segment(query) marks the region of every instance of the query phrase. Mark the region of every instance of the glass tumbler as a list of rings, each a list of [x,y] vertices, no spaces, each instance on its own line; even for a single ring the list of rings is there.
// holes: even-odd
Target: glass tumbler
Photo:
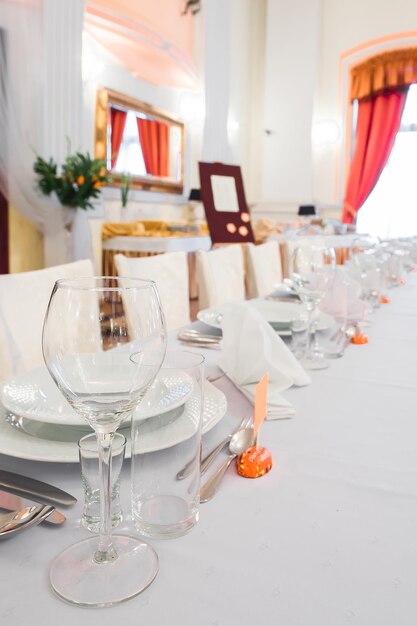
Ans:
[[[99,454],[97,440],[95,433],[91,433],[81,438],[78,443],[80,462],[81,466],[82,482],[84,490],[84,506],[83,510],[82,523],[84,527],[93,532],[98,532],[100,527],[100,493],[99,470]],[[111,453],[112,454],[111,521],[113,528],[117,527],[123,518],[122,510],[120,502],[120,474],[125,454],[126,442],[126,438],[120,433],[116,433],[114,436]]]
[[[154,398],[153,406],[147,407],[147,395],[142,402],[148,416],[143,420],[140,409],[134,413],[132,421],[132,455],[131,459],[132,497],[132,515],[135,526],[142,535],[155,538],[172,538],[180,536],[189,531],[198,522],[199,510],[201,439],[203,408],[203,369],[204,357],[196,353],[178,350],[167,353],[164,362],[153,387],[148,394]]]
[[[307,342],[307,319],[306,315],[300,315],[292,319],[290,323],[291,339],[290,346],[291,350],[296,358],[299,359],[304,356]]]

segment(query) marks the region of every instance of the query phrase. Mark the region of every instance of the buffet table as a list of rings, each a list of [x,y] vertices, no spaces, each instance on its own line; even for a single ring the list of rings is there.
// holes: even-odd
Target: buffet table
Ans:
[[[137,257],[176,252],[180,251],[189,253],[193,253],[198,250],[209,250],[211,246],[211,240],[209,236],[196,235],[194,236],[188,236],[150,237],[124,236],[112,237],[105,240],[102,245],[103,253],[103,269],[104,275],[116,275],[114,264],[114,256],[119,253],[129,256]]]
[[[2,624],[44,623],[101,625],[138,623],[148,626],[250,626],[254,624],[293,626],[414,626],[417,589],[417,276],[392,292],[391,303],[375,313],[367,346],[349,346],[343,358],[332,362],[329,369],[312,373],[312,385],[284,392],[297,411],[293,419],[265,422],[260,441],[273,452],[274,469],[261,480],[242,479],[231,467],[215,499],[201,506],[201,521],[187,536],[169,541],[150,541],[159,554],[160,572],[152,586],[136,598],[111,609],[94,611],[66,605],[53,595],[48,585],[48,566],[57,553],[89,533],[80,526],[81,503],[65,511],[68,519],[64,528],[38,527],[2,542],[0,566],[1,592],[0,615]],[[82,491],[78,465],[37,463],[0,455],[0,467],[56,484],[81,499]],[[227,394],[229,407],[226,417],[203,439],[207,451],[252,411],[250,405],[226,377],[219,378],[215,384]],[[205,350],[208,376],[216,377],[219,349]],[[129,507],[129,462],[125,463],[122,487],[125,510]],[[132,532],[128,522],[119,531]]]

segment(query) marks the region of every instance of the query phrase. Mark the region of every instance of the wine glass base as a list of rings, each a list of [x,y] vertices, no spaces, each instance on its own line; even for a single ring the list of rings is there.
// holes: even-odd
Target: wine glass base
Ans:
[[[329,367],[329,362],[326,358],[318,356],[314,356],[310,357],[303,357],[300,361],[300,363],[304,369],[309,370],[318,370],[325,369]]]
[[[98,564],[94,561],[93,557],[98,545],[98,537],[87,539],[69,547],[56,557],[50,566],[50,581],[53,589],[58,596],[68,602],[83,607],[108,607],[129,599],[139,594],[151,584],[157,575],[159,567],[157,554],[151,546],[133,537],[122,535],[114,535],[112,541],[113,545],[118,555],[117,559],[108,563]]]

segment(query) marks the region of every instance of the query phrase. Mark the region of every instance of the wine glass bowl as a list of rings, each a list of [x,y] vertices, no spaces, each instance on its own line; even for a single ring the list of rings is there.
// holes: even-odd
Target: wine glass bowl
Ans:
[[[312,245],[308,245],[295,248],[290,264],[290,276],[296,292],[307,308],[307,341],[305,354],[300,360],[305,369],[322,369],[328,366],[328,362],[320,355],[314,351],[311,339],[314,321],[314,316],[317,306],[324,297],[329,286],[334,276],[336,264],[335,249]]]
[[[152,582],[158,570],[157,558],[152,548],[134,537],[111,536],[111,446],[115,431],[125,419],[129,418],[154,380],[161,366],[166,351],[166,333],[164,317],[155,283],[138,279],[100,277],[60,280],[55,284],[45,318],[42,341],[45,363],[53,379],[74,410],[87,421],[96,433],[98,442],[101,480],[100,496],[101,520],[99,537],[87,540],[70,547],[57,557],[51,566],[50,579],[55,592],[68,601],[85,606],[108,606],[136,595]]]

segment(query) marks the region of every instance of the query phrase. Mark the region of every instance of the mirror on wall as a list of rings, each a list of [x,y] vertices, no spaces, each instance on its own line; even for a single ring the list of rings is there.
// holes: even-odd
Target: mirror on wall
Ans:
[[[133,187],[150,191],[182,193],[183,188],[184,154],[184,124],[174,115],[156,108],[151,105],[102,87],[97,93],[95,147],[95,156],[104,159],[113,184],[121,184],[122,174],[128,174],[131,178]]]

